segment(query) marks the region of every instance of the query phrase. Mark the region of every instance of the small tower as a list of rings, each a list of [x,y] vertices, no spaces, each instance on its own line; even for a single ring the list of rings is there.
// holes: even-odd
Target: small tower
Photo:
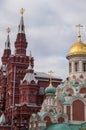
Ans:
[[[69,78],[72,79],[78,79],[85,80],[86,78],[86,44],[82,42],[81,37],[80,31],[80,27],[83,27],[80,25],[81,24],[77,25],[78,29],[78,38],[77,42],[72,45],[69,50],[69,52],[67,56],[67,58],[69,61]]]
[[[22,81],[21,80],[21,84],[19,86],[19,90],[21,94],[22,92],[23,101],[20,96],[20,103],[24,103],[22,102],[29,104],[34,104],[32,103],[36,104],[37,103],[37,99],[38,87],[38,80],[35,78],[34,71],[33,67],[31,66],[31,62],[29,62],[29,65],[27,69],[26,68],[26,73]],[[32,59],[31,54],[29,58],[30,58],[30,61]]]
[[[6,65],[7,61],[11,54],[10,43],[10,37],[9,36],[10,30],[9,26],[6,30],[8,35],[7,34],[7,39],[5,43],[5,47],[4,52],[2,58],[2,64],[5,65]]]
[[[49,86],[45,89],[46,99],[47,105],[52,106],[53,106],[54,102],[55,92],[56,92],[56,88],[52,86],[52,71],[49,71],[50,75],[50,82]]]
[[[27,44],[28,44],[26,40],[25,30],[23,17],[24,11],[23,7],[20,11],[21,15],[20,24],[19,23],[19,28],[17,36],[15,43],[15,55],[18,56],[26,56],[26,52]]]

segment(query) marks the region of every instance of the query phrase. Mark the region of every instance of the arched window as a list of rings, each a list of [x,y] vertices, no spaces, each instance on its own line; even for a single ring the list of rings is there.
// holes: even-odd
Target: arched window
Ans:
[[[69,73],[71,73],[71,63],[69,63]]]
[[[75,62],[75,72],[77,72],[79,68],[79,67],[78,64],[79,66],[78,62]]]
[[[34,96],[33,92],[31,92],[29,98],[30,103],[34,103]]]
[[[74,92],[75,91],[71,88],[69,88],[65,90],[67,91],[65,92],[69,92],[69,96],[71,96]]]
[[[44,121],[46,121],[46,126],[48,126],[52,123],[50,118],[51,117],[47,116],[45,118],[44,116]]]
[[[53,113],[53,109],[51,109],[48,111]]]
[[[65,121],[63,117],[59,117],[58,119],[58,123],[63,123]]]
[[[84,62],[83,65],[83,71],[86,72],[86,62]]]
[[[80,89],[80,93],[86,93],[86,87],[85,89],[84,87]]]

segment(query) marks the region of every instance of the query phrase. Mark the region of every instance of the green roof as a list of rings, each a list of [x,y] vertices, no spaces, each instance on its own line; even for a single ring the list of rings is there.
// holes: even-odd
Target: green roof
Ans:
[[[53,124],[49,126],[45,129],[43,130],[79,130],[83,129],[81,130],[86,129],[86,121],[85,123],[79,124],[66,124],[62,123],[60,124],[56,123],[58,124]]]
[[[69,100],[64,102],[63,101],[63,105],[70,105],[71,103],[71,101]]]
[[[44,115],[45,114],[48,112],[39,112],[37,113],[40,118],[41,120]]]
[[[63,90],[65,86],[63,85],[65,84],[59,84],[61,85],[57,86]]]
[[[45,130],[70,130],[72,129],[68,126],[70,125],[65,124],[61,123],[63,124],[53,124],[46,128]]]
[[[56,88],[54,87],[50,84],[45,90],[46,95],[54,95],[56,91]]]
[[[61,101],[63,104],[65,101],[65,99],[63,95],[61,94],[57,94],[57,96]]]

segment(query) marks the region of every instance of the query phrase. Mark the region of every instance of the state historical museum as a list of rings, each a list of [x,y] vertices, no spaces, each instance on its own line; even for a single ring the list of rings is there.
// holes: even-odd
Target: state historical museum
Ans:
[[[45,89],[49,84],[50,76],[47,74],[43,72],[34,72],[34,57],[33,57],[30,52],[30,56],[26,55],[26,51],[28,44],[27,40],[26,39],[25,29],[23,15],[23,9],[21,9],[21,14],[20,23],[18,27],[18,31],[17,35],[16,40],[14,43],[15,49],[15,54],[11,54],[10,42],[9,31],[10,33],[10,28],[7,29],[7,33],[8,33],[6,42],[5,43],[5,48],[3,52],[3,56],[1,58],[2,66],[1,64],[0,73],[0,117],[0,130],[11,130],[16,129],[14,130],[21,129],[28,129],[29,127],[29,120],[32,113],[36,113],[40,110],[41,106],[42,103],[45,97]],[[62,79],[53,77],[53,84],[56,88],[62,81]]]

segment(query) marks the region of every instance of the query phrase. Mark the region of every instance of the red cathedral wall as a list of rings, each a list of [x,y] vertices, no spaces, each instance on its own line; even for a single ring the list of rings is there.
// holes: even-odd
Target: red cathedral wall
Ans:
[[[1,127],[0,125],[0,130],[10,130],[11,128],[11,127],[3,125]]]
[[[84,103],[82,101],[78,100],[76,100],[75,102],[74,100],[72,107],[73,105],[73,120],[80,121],[84,121],[85,120],[84,117]]]
[[[69,121],[70,119],[70,115],[71,111],[70,110],[70,106],[67,106],[67,112]]]

